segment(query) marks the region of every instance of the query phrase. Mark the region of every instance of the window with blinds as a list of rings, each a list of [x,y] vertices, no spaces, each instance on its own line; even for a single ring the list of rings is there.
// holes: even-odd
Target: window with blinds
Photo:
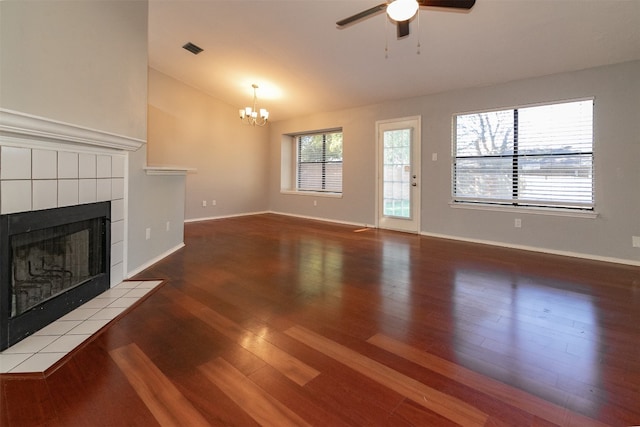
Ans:
[[[594,206],[593,141],[593,99],[569,102],[459,115],[454,116],[455,135],[454,139],[453,192],[454,202],[539,207],[550,207],[592,210]]]
[[[333,193],[342,193],[343,136],[341,131],[330,131],[326,132],[300,135],[296,136],[297,158],[297,169],[296,190],[301,191],[309,191]]]

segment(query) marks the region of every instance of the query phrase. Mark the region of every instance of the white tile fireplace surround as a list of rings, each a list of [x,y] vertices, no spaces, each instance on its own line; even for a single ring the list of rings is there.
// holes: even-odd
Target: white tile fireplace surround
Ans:
[[[103,202],[110,202],[110,218],[111,222],[110,241],[109,288],[122,282],[126,274],[125,254],[126,250],[128,167],[128,152],[141,148],[145,141],[9,110],[0,109],[0,215],[13,214]],[[6,295],[0,295],[3,301]]]
[[[111,251],[110,286],[121,283],[125,276],[124,256],[126,224],[126,193],[128,175],[127,152],[137,150],[145,141],[8,110],[0,109],[0,214],[23,212],[106,201],[111,201]]]

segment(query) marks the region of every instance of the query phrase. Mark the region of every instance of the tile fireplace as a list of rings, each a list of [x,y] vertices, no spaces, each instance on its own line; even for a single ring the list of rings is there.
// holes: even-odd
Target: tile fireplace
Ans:
[[[7,319],[14,317],[42,317],[39,308],[41,299],[65,306],[76,303],[67,301],[67,294],[73,295],[77,284],[71,277],[82,283],[94,276],[99,277],[97,288],[111,287],[123,281],[127,272],[126,260],[128,161],[130,152],[140,149],[146,141],[19,112],[0,108],[0,214],[7,229],[1,232],[3,239],[6,232],[15,230],[22,221],[30,222],[29,231],[23,229],[19,234],[27,233],[22,237],[14,237],[15,241],[5,243],[2,262],[7,258],[11,243],[14,251],[30,254],[22,266],[14,272],[12,267],[2,267],[0,273],[8,283],[15,277],[15,286],[21,285],[17,292],[5,290],[0,296],[0,307],[5,319],[0,322],[3,337],[0,343],[3,349],[17,337],[30,334]],[[73,254],[86,250],[99,256],[85,267],[75,267],[76,255],[65,258],[58,255],[62,248],[73,248]],[[46,256],[33,246],[33,238],[48,241],[52,248]],[[49,236],[30,233],[32,229],[41,229],[43,224],[54,228]],[[91,210],[99,208],[102,212],[88,217],[75,213],[87,209]],[[102,254],[96,247],[99,238],[87,236],[95,233],[105,240]],[[74,296],[71,300],[86,300],[87,295]],[[53,215],[53,219],[40,217],[40,213]],[[60,237],[66,233],[74,237]],[[68,222],[80,224],[63,225]],[[41,282],[39,287],[32,282]]]

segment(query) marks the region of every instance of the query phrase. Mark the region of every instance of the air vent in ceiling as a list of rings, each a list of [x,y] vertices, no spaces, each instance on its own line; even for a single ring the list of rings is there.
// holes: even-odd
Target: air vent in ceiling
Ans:
[[[203,49],[196,45],[190,42],[189,42],[182,46],[182,47],[195,55],[196,55],[203,51]]]

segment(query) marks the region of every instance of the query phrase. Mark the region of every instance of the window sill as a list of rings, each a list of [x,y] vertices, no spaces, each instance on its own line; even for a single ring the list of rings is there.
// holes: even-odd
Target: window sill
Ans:
[[[342,193],[319,192],[307,191],[284,190],[281,190],[280,193],[286,195],[292,195],[309,196],[318,197],[337,198],[341,198],[343,197]]]
[[[581,211],[569,209],[555,208],[529,207],[524,207],[502,206],[486,204],[475,204],[454,202],[450,202],[449,204],[451,208],[458,209],[482,210],[489,211],[494,211],[529,214],[556,216],[595,219],[600,215],[596,212],[592,211]]]

